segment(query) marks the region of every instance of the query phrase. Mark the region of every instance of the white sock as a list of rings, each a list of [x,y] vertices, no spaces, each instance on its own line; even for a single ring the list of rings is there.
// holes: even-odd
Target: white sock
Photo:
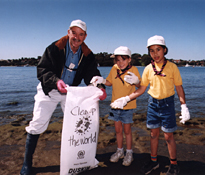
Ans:
[[[123,151],[123,148],[117,148],[117,150]]]
[[[128,150],[127,148],[126,151],[128,153],[133,153],[132,149]]]

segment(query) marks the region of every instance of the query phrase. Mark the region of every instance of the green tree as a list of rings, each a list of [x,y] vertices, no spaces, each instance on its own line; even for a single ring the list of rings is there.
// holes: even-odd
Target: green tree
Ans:
[[[150,58],[152,57],[146,54],[145,53],[142,57],[141,62],[142,66],[146,66],[151,63],[152,58]]]
[[[141,66],[140,59],[141,61],[141,55],[137,53],[133,53],[135,54],[132,54],[131,59],[132,57],[132,62],[131,60],[132,65],[137,66]]]

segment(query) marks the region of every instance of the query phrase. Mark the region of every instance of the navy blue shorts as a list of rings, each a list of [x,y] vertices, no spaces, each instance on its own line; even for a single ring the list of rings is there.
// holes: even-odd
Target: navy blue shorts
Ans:
[[[152,129],[158,128],[161,127],[162,131],[169,133],[169,132],[173,132],[177,129],[175,112],[174,95],[173,96],[163,99],[159,100],[149,96],[148,102],[147,117],[147,128]]]

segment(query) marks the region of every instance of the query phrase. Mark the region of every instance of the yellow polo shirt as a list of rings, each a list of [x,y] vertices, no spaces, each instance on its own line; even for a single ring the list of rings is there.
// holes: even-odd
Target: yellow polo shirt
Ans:
[[[119,69],[119,68],[116,63],[111,69],[109,74],[107,78],[105,79],[108,81],[112,84],[112,98],[111,102],[112,102],[119,98],[129,95],[135,91],[136,89],[135,85],[132,85],[124,81],[124,76],[128,74],[127,73],[128,71],[134,73],[139,79],[141,82],[141,77],[138,70],[135,66],[132,66],[125,74],[121,75],[121,77],[124,82],[124,85],[122,82],[119,78],[116,78],[117,74],[117,69]],[[128,102],[126,106],[122,109],[128,110],[126,109],[132,109],[136,108],[136,100],[131,100],[133,101]],[[120,73],[122,73],[121,70]]]
[[[158,75],[154,75],[155,73],[154,71],[151,63],[145,67],[142,77],[141,86],[148,86],[150,83],[150,87],[148,91],[148,95],[149,93],[153,98],[158,99],[163,99],[171,96],[175,94],[174,86],[177,86],[182,85],[182,79],[179,70],[175,64],[171,62],[167,61],[167,63],[162,72],[162,74],[164,74],[167,76],[163,77]],[[157,71],[160,71],[163,64],[163,63],[158,64],[156,63],[155,64]]]

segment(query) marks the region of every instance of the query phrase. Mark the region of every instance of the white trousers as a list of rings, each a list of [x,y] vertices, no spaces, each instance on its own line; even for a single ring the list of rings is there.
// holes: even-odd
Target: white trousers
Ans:
[[[62,111],[64,112],[65,107],[66,95],[64,95],[60,94],[57,90],[53,89],[50,93],[49,91],[49,96],[44,94],[41,84],[40,82],[37,87],[37,93],[34,98],[35,100],[34,108],[33,112],[33,116],[32,121],[31,120],[28,127],[26,127],[26,131],[30,134],[36,135],[34,134],[40,134],[44,132],[47,128],[49,124],[50,120],[51,117],[59,102],[61,105]]]

